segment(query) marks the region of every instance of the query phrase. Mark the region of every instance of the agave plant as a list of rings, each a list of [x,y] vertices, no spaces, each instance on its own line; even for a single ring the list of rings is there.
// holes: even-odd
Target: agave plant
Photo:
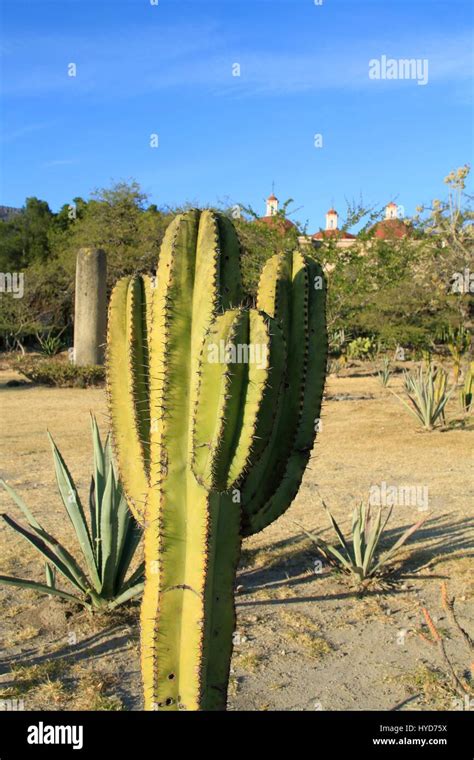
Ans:
[[[463,386],[460,392],[460,403],[462,411],[466,413],[470,412],[473,400],[474,382],[474,362],[471,362],[469,368],[466,373]]]
[[[353,512],[351,531],[351,537],[348,541],[323,500],[323,505],[327,512],[340,544],[341,549],[326,542],[318,536],[299,525],[302,530],[315,545],[318,553],[324,561],[350,574],[359,584],[387,571],[387,566],[410,537],[427,520],[428,514],[405,531],[391,547],[386,552],[380,553],[380,541],[384,530],[391,516],[392,508],[389,509],[387,514],[383,519],[381,506],[373,513],[369,505],[362,504],[355,508]]]
[[[449,327],[442,332],[441,336],[445,342],[453,360],[454,376],[454,382],[457,383],[460,375],[462,362],[464,356],[468,351],[471,344],[471,337],[470,332],[461,325],[457,328]]]
[[[59,353],[63,347],[63,343],[61,339],[61,336],[64,330],[62,330],[56,335],[54,335],[50,332],[43,336],[37,333],[36,335],[40,348],[42,354],[49,357],[52,357]]]
[[[383,387],[387,387],[389,383],[392,374],[390,358],[386,357],[383,360],[381,367],[378,371],[377,374],[380,382]]]
[[[92,429],[94,460],[94,472],[92,476],[89,497],[89,518],[88,522],[74,482],[58,448],[50,435],[57,483],[62,501],[73,526],[76,538],[85,562],[86,571],[60,542],[52,536],[41,526],[22,499],[4,480],[0,482],[20,509],[27,521],[28,527],[23,526],[7,514],[0,515],[4,522],[36,548],[45,559],[46,584],[0,574],[0,583],[34,590],[40,593],[57,596],[78,603],[91,610],[112,609],[140,594],[143,589],[144,562],[126,578],[141,537],[141,531],[129,510],[114,468],[109,437],[103,447],[96,421],[92,416]],[[57,572],[74,587],[75,594],[58,588],[56,584]]]
[[[419,421],[426,430],[432,430],[439,419],[444,420],[445,408],[453,392],[455,386],[448,391],[447,386],[447,376],[444,369],[431,366],[426,369],[421,366],[414,373],[404,372],[404,388],[408,397],[409,403],[392,391],[395,395]]]

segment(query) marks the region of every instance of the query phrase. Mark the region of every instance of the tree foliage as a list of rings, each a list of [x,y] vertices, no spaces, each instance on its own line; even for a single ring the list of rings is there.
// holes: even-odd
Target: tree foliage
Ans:
[[[230,207],[226,212],[235,224],[241,244],[242,275],[249,302],[254,300],[259,273],[266,260],[277,251],[291,250],[300,245],[324,265],[328,278],[328,324],[331,332],[344,331],[346,340],[369,336],[389,346],[401,345],[410,348],[431,348],[434,341],[451,329],[472,329],[474,276],[471,272],[474,236],[472,199],[465,191],[470,167],[463,166],[446,177],[447,197],[420,208],[410,223],[411,234],[401,239],[381,240],[374,236],[374,224],[381,216],[376,207],[365,208],[362,202],[349,204],[343,230],[359,223],[361,228],[353,246],[340,248],[335,237],[323,237],[317,247],[303,242],[306,230],[290,221],[292,199],[282,204],[274,219],[262,221],[251,207]],[[61,332],[66,344],[72,340],[72,327],[75,261],[78,248],[85,245],[105,248],[108,258],[108,285],[110,289],[118,278],[128,273],[154,270],[165,230],[175,214],[182,210],[152,205],[136,181],[129,181],[94,191],[89,199],[77,197],[54,214],[46,202],[33,197],[27,199],[21,213],[0,222],[0,272],[24,272],[24,297],[15,299],[11,293],[0,293],[0,339],[5,348],[21,347],[36,341],[34,336]]]

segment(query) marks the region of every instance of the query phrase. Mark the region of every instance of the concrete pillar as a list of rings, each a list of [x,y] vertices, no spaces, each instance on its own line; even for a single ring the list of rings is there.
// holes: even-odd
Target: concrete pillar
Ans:
[[[94,365],[100,365],[104,363],[106,337],[107,309],[107,268],[106,253],[101,249],[88,248],[80,248],[77,257],[76,266],[75,305],[74,330],[74,363],[79,366]]]

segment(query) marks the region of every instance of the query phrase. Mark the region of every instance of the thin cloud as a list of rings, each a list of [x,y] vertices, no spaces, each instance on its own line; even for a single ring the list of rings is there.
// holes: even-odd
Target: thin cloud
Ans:
[[[31,40],[31,57],[38,62],[31,70],[31,61],[26,70],[13,42],[5,59],[4,96],[41,96],[53,93],[71,94],[76,97],[98,97],[102,99],[128,97],[172,89],[199,88],[218,95],[236,96],[288,96],[328,90],[376,90],[412,85],[399,80],[373,82],[368,75],[369,61],[382,55],[394,58],[427,58],[429,62],[429,83],[434,86],[450,83],[461,89],[472,75],[472,59],[471,36],[467,33],[442,36],[396,38],[343,40],[330,45],[317,40],[312,47],[297,54],[263,49],[245,49],[213,24],[199,28],[182,26],[178,28],[142,29],[114,32],[113,37],[97,36],[91,39],[57,39],[53,37]],[[73,61],[77,67],[77,77],[68,77],[66,67]],[[240,63],[241,76],[232,76],[233,63]]]
[[[13,130],[9,132],[4,130],[0,134],[0,139],[2,143],[6,143],[13,142],[38,131],[52,127],[55,122],[42,122],[38,123],[28,124]]]
[[[77,159],[56,159],[48,161],[41,163],[41,168],[48,168],[62,166],[68,166],[77,163]]]

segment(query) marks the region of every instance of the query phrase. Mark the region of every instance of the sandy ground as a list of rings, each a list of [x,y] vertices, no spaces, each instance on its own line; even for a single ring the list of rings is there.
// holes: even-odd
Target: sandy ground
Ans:
[[[311,462],[298,496],[288,513],[260,534],[245,541],[236,596],[238,620],[229,696],[229,710],[282,710],[465,709],[453,692],[439,651],[418,635],[427,631],[420,609],[425,604],[446,640],[446,649],[459,675],[469,668],[469,652],[441,606],[439,584],[446,579],[461,624],[473,635],[474,615],[472,478],[473,424],[430,433],[417,432],[416,423],[402,405],[371,376],[329,377],[321,429]],[[0,587],[0,699],[21,699],[24,709],[141,709],[136,606],[110,616],[90,616],[59,601],[36,596],[33,592]],[[2,413],[1,475],[21,494],[47,529],[76,551],[56,489],[46,429],[52,433],[86,501],[91,465],[91,448],[88,413],[94,411],[104,431],[107,425],[103,390],[53,389],[32,386],[6,387],[6,382],[18,376],[6,370],[0,372],[0,406]],[[319,495],[347,531],[353,506],[367,498],[370,487],[383,484],[428,488],[430,517],[400,556],[399,568],[392,585],[370,589],[361,597],[344,576],[325,570],[316,573],[314,550],[295,522],[318,531],[323,538],[334,540]],[[43,580],[43,567],[34,550],[3,524],[0,528],[0,573]],[[386,535],[387,546],[407,527],[427,514],[416,504],[395,506]],[[2,491],[0,509],[18,517],[18,510]],[[457,408],[453,400],[447,419],[456,418]],[[401,386],[399,377],[391,381],[395,390]]]

